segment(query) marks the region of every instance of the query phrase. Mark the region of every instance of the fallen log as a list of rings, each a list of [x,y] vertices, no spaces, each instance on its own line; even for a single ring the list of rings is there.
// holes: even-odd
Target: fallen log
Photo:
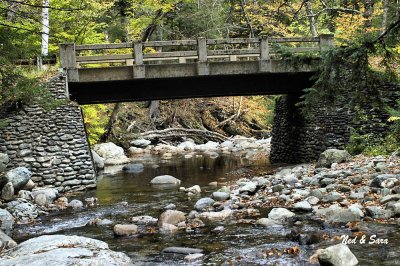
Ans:
[[[165,139],[188,138],[200,138],[204,140],[209,140],[213,141],[222,142],[229,138],[219,133],[214,132],[206,130],[197,129],[175,128],[169,128],[162,130],[154,130],[145,132],[140,134],[141,138],[149,140],[158,139]]]

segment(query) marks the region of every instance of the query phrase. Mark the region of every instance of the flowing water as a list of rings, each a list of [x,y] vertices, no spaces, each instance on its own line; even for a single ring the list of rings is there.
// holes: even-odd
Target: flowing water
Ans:
[[[183,264],[184,255],[165,254],[161,252],[165,247],[175,246],[199,248],[204,250],[205,257],[202,263],[212,265],[216,264],[271,265],[309,265],[309,258],[316,250],[334,244],[326,241],[315,245],[301,245],[297,242],[290,241],[287,236],[295,226],[279,228],[264,228],[243,222],[231,221],[224,224],[209,224],[205,227],[188,232],[183,231],[169,236],[151,232],[132,237],[116,238],[113,233],[112,226],[85,226],[87,222],[95,218],[109,219],[116,223],[127,223],[130,217],[142,215],[159,216],[164,206],[174,203],[179,211],[190,212],[198,198],[188,199],[187,195],[176,188],[162,189],[149,186],[150,179],[158,175],[169,174],[182,180],[181,186],[188,187],[199,184],[202,189],[202,197],[208,196],[217,188],[207,185],[215,180],[223,184],[237,179],[243,176],[254,176],[258,174],[272,172],[273,167],[264,160],[250,161],[230,155],[222,155],[215,159],[205,156],[188,158],[178,157],[168,160],[162,160],[157,157],[143,157],[139,162],[145,165],[144,171],[137,173],[124,173],[119,166],[99,176],[97,189],[76,197],[80,199],[97,196],[100,205],[79,211],[63,211],[45,216],[36,224],[18,225],[13,235],[17,242],[44,234],[61,234],[86,236],[107,242],[112,250],[124,252],[130,256],[136,265],[176,265]],[[352,250],[362,265],[400,265],[400,236],[396,226],[369,224],[371,234],[375,232],[378,236],[388,238],[390,245],[351,245]],[[346,228],[326,228],[323,223],[309,219],[304,215],[301,230],[306,234],[316,232],[334,235],[351,234]],[[296,246],[300,247],[300,254],[266,255],[273,249],[283,251]],[[213,229],[219,225],[225,225],[224,232],[214,232]],[[264,218],[268,210],[261,210],[261,214]]]

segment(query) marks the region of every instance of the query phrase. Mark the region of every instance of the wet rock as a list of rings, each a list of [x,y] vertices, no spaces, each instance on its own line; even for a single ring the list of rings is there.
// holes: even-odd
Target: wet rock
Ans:
[[[318,255],[318,260],[321,266],[353,266],[358,264],[358,260],[347,246],[343,244],[336,244],[338,245],[331,246],[325,249],[319,250],[317,251]]]
[[[370,184],[371,187],[374,187],[383,188],[385,184],[384,181],[388,179],[400,180],[400,175],[394,174],[381,174],[373,178],[373,179]]]
[[[388,219],[392,216],[392,212],[389,210],[382,209],[381,207],[373,206],[368,206],[367,205],[366,210],[367,215],[374,219]]]
[[[166,210],[176,210],[176,205],[171,203],[171,204],[166,205],[163,209]]]
[[[144,225],[156,225],[158,221],[158,219],[150,216],[134,216],[136,217],[132,217],[130,221],[135,224]]]
[[[115,235],[118,236],[129,236],[137,234],[138,230],[138,228],[136,225],[132,224],[116,224],[113,229]]]
[[[196,253],[194,254],[190,254],[184,257],[184,261],[187,262],[194,262],[200,260],[204,257],[204,255],[200,253]]]
[[[197,201],[194,207],[197,211],[201,211],[214,204],[215,202],[212,198],[206,197],[207,198],[202,198]]]
[[[8,258],[1,261],[1,265],[5,266],[22,265],[29,265],[34,266],[49,265],[68,266],[66,265],[85,266],[90,265],[125,266],[132,265],[130,258],[122,252],[117,252],[111,251],[105,242],[80,236],[46,235],[30,239],[20,244],[14,249],[7,253]]]
[[[4,153],[0,153],[0,173],[5,171],[9,162],[9,157],[8,155]]]
[[[154,178],[150,181],[151,184],[158,185],[170,184],[175,185],[179,185],[181,182],[182,181],[172,176],[168,175],[162,175]]]
[[[201,249],[194,248],[180,247],[167,247],[162,250],[163,253],[170,253],[183,254],[187,255],[190,254],[194,254],[201,253],[204,251]]]
[[[26,200],[19,199],[18,201],[13,201],[9,203],[8,204],[7,210],[11,213],[12,216],[24,222],[28,222],[29,221],[37,218],[39,214],[38,215],[38,210],[36,205],[32,204],[33,203],[26,202]]]
[[[206,221],[216,222],[217,221],[223,221],[227,219],[232,216],[233,212],[232,210],[231,210],[228,209],[217,212],[206,212],[200,213],[199,218]]]
[[[159,219],[158,220],[158,225],[160,226],[165,223],[173,225],[177,225],[179,223],[183,221],[185,221],[185,215],[183,212],[175,210],[167,210],[161,214]]]
[[[2,250],[9,250],[7,249],[15,248],[17,245],[17,243],[11,238],[1,230],[0,231],[0,248],[2,248]]]
[[[321,154],[318,161],[316,165],[316,167],[325,167],[329,168],[334,163],[342,163],[348,161],[351,157],[351,155],[345,150],[331,149],[327,149],[329,150],[326,150],[322,153]]]
[[[191,151],[195,149],[196,145],[193,141],[185,141],[181,143],[177,146],[180,149],[188,151]]]
[[[96,168],[97,169],[99,170],[104,169],[104,162],[103,158],[102,158],[93,150],[91,150],[91,152],[94,164]]]
[[[230,194],[225,192],[215,191],[217,192],[213,192],[212,197],[217,201],[224,201],[229,199],[230,198]]]
[[[253,182],[246,182],[244,185],[239,188],[239,193],[243,193],[254,194],[257,188],[257,184]]]
[[[179,228],[176,226],[171,224],[165,223],[163,223],[159,229],[161,234],[173,234],[177,232],[178,232]]]
[[[217,233],[225,231],[225,227],[223,226],[218,226],[216,227],[212,230],[212,231]]]
[[[307,211],[312,211],[312,207],[310,203],[307,201],[300,201],[302,202],[298,202],[293,205],[295,206],[293,206],[296,211],[304,211],[309,212]]]
[[[292,212],[284,208],[273,208],[268,215],[268,219],[269,218],[275,221],[279,224],[285,223],[286,222],[288,218],[295,216],[296,215]]]
[[[186,189],[186,192],[189,192],[193,194],[199,194],[201,193],[201,189],[199,185],[195,185]]]
[[[113,224],[113,221],[112,221],[108,219],[107,219],[96,218],[91,220],[85,225],[96,226],[105,226]]]
[[[3,188],[1,192],[1,198],[6,201],[11,201],[14,197],[14,188],[12,183],[10,182],[8,182]]]
[[[131,143],[130,144],[136,147],[144,148],[151,144],[151,141],[144,139],[138,139],[131,141]]]
[[[83,208],[83,204],[82,201],[74,199],[75,200],[70,201],[68,205],[68,207],[72,208],[73,209],[81,209]]]
[[[121,169],[125,172],[132,173],[140,173],[144,171],[144,165],[140,163],[136,163],[138,164],[130,164],[126,165]]]
[[[14,188],[15,192],[16,192],[23,188],[27,184],[31,177],[32,173],[25,167],[18,167],[7,172],[2,179],[1,183],[4,184],[11,182]]]
[[[4,209],[0,209],[0,229],[8,235],[10,235],[13,228],[14,222],[14,218],[10,213],[10,212]]]

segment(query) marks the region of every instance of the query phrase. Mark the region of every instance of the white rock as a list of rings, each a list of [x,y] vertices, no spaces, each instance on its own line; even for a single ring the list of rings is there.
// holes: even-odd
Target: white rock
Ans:
[[[317,251],[318,255],[318,259],[321,265],[346,266],[353,266],[358,264],[358,260],[357,259],[351,251],[348,246],[347,246],[343,244],[336,244],[338,245],[331,246],[325,249],[319,250]]]

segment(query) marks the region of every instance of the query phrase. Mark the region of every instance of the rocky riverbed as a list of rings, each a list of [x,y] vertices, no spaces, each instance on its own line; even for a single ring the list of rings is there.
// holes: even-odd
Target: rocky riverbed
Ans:
[[[256,165],[256,171],[243,171],[243,158],[250,163],[253,157],[246,157],[250,149],[242,149],[242,155],[235,159],[231,152],[236,145],[225,151],[219,143],[214,150],[219,156],[214,156],[209,150],[172,148],[179,150],[170,157],[165,155],[171,148],[161,149],[153,146],[136,158],[128,157],[130,164],[124,165],[98,180],[98,190],[80,195],[58,195],[57,190],[33,188],[16,192],[12,200],[3,200],[2,213],[3,247],[13,249],[2,253],[1,265],[16,265],[13,261],[29,261],[36,251],[26,250],[29,241],[42,241],[44,236],[34,238],[18,245],[5,235],[12,233],[13,222],[26,224],[18,225],[14,231],[17,241],[48,233],[62,233],[70,236],[57,236],[49,241],[58,247],[42,248],[57,253],[60,245],[70,249],[72,261],[86,265],[84,260],[78,259],[86,254],[94,262],[102,264],[98,258],[107,258],[108,265],[122,265],[131,263],[154,264],[200,263],[235,264],[318,265],[374,265],[383,259],[383,265],[398,265],[400,238],[399,234],[400,198],[400,157],[395,154],[385,157],[349,156],[346,151],[329,150],[324,153],[317,164],[307,164],[261,169]],[[85,243],[93,240],[69,238],[76,234],[103,240],[90,247]],[[150,164],[137,158],[146,158],[146,154],[156,158]],[[237,162],[217,171],[222,164],[231,160]],[[259,147],[252,150],[260,151],[264,149]],[[163,150],[157,156],[154,151]],[[189,166],[184,166],[189,161],[193,163]],[[110,251],[106,243],[116,252]]]

